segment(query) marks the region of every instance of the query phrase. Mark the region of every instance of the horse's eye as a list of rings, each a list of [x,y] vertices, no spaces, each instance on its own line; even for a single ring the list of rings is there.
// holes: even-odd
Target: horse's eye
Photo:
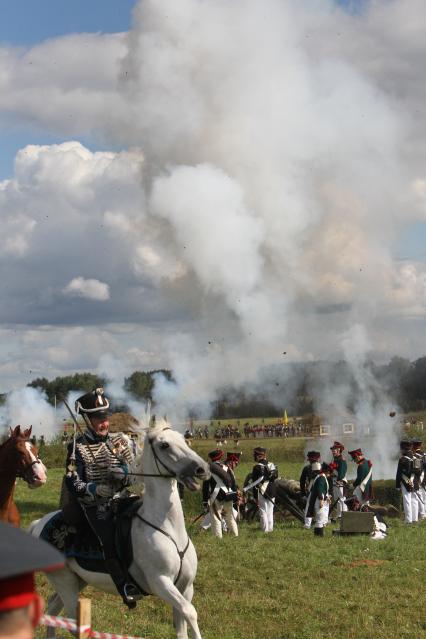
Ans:
[[[166,449],[170,447],[169,443],[165,442],[161,442],[159,446],[162,449]]]

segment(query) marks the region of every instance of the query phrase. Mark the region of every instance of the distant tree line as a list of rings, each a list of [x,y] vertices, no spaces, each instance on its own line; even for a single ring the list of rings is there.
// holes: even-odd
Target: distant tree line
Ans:
[[[213,407],[212,418],[217,419],[271,416],[281,416],[284,406],[289,415],[305,415],[316,412],[319,398],[324,398],[330,395],[330,389],[343,389],[339,396],[344,398],[345,407],[348,412],[354,412],[359,401],[363,401],[366,391],[373,404],[381,404],[384,394],[405,412],[426,410],[426,357],[422,357],[412,362],[402,357],[393,357],[388,364],[378,365],[369,360],[357,367],[345,361],[329,362],[323,361],[289,364],[278,371],[274,370],[265,373],[259,386],[263,390],[234,388],[223,389]]]
[[[68,395],[69,392],[76,391],[89,392],[95,388],[107,386],[108,381],[106,378],[87,372],[62,377],[58,377],[50,381],[46,378],[38,378],[30,382],[27,386],[39,389],[45,392],[48,400],[52,405]],[[163,374],[169,381],[173,381],[171,371],[160,369],[149,371],[135,371],[129,377],[124,379],[123,387],[131,398],[143,401],[152,400],[152,393],[155,382],[155,375],[159,373]],[[117,410],[125,409],[125,406],[118,406],[117,404],[113,407]]]
[[[315,412],[316,398],[321,397],[332,388],[344,388],[345,407],[351,413],[367,390],[373,402],[380,403],[384,392],[405,412],[426,409],[426,356],[411,362],[403,357],[393,357],[388,364],[378,365],[371,361],[367,361],[357,368],[345,361],[330,362],[324,361],[290,364],[284,367],[263,372],[261,382],[252,387],[229,387],[222,389],[212,407],[212,418],[217,419],[271,416],[281,416],[284,405],[289,415],[301,415]],[[80,390],[88,392],[94,388],[107,385],[107,380],[89,372],[62,377],[50,381],[45,378],[34,379],[28,386],[44,390],[51,405],[70,391]],[[159,369],[148,371],[136,371],[123,380],[123,387],[131,398],[143,401],[152,400],[155,376],[162,373],[168,381],[174,381],[171,370]],[[198,417],[194,409],[191,414]]]

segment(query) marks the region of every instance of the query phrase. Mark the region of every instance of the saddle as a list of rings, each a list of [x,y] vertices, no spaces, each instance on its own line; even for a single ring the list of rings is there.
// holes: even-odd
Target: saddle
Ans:
[[[41,533],[40,537],[63,553],[68,558],[74,558],[82,568],[91,571],[109,573],[106,568],[101,546],[98,538],[88,524],[79,529],[66,523],[63,518],[62,511],[58,511],[45,525]],[[136,495],[119,500],[114,506],[115,542],[116,555],[122,565],[127,572],[133,560],[133,550],[130,536],[132,520],[142,504],[142,499]]]

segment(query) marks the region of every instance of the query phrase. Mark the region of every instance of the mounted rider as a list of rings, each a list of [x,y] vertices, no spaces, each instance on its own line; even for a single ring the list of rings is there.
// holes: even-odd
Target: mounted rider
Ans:
[[[120,434],[110,434],[108,416],[109,402],[102,388],[98,388],[76,399],[75,412],[82,415],[86,425],[86,430],[68,445],[65,485],[68,491],[68,497],[62,511],[64,519],[68,524],[80,527],[87,521],[100,542],[104,557],[106,567],[126,605],[130,608],[134,608],[141,594],[134,584],[127,582],[127,577],[116,555],[115,542],[115,506],[123,491],[129,485],[128,468],[133,459],[132,449]]]

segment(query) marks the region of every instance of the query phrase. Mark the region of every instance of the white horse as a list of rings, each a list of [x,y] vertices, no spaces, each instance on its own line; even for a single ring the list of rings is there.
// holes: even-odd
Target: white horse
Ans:
[[[146,592],[157,596],[173,606],[173,618],[177,639],[188,639],[187,624],[190,628],[192,639],[201,639],[197,618],[197,613],[192,603],[194,581],[197,569],[197,558],[195,549],[186,531],[182,507],[177,488],[177,479],[191,491],[199,489],[198,480],[208,479],[210,475],[209,466],[186,443],[182,435],[172,429],[165,420],[148,427],[142,454],[136,460],[130,471],[137,476],[142,475],[145,488],[143,503],[132,521],[131,534],[133,549],[133,561],[130,567],[130,574]],[[88,584],[102,591],[118,594],[110,576],[104,573],[90,572],[82,568],[74,558],[67,559],[65,568],[48,574],[48,578],[55,590],[55,594],[49,599],[48,614],[58,615],[63,607],[68,617],[75,618],[79,592]],[[53,513],[51,513],[31,525],[31,533],[37,537]]]

